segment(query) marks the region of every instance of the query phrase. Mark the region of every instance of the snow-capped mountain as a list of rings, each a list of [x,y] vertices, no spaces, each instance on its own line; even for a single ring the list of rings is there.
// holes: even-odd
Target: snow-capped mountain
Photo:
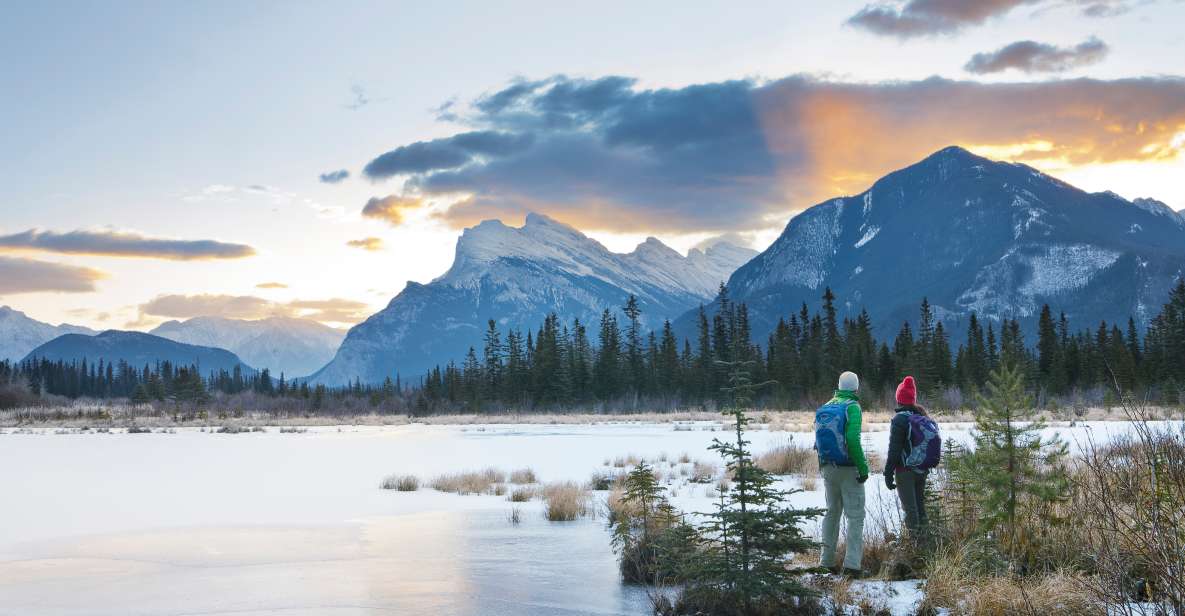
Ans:
[[[480,349],[489,318],[498,322],[503,335],[508,328],[536,328],[549,312],[555,312],[566,322],[578,317],[593,329],[603,309],[620,309],[630,294],[638,296],[646,326],[654,327],[713,297],[718,286],[734,269],[757,252],[723,243],[684,256],[651,237],[629,254],[614,253],[570,226],[539,214],[529,214],[520,229],[490,219],[464,231],[457,243],[454,263],[445,274],[427,284],[411,283],[381,311],[350,330],[333,360],[311,378],[315,383],[340,384],[359,378],[364,382],[376,382],[396,374],[416,379],[433,365],[461,359],[471,345]]]
[[[53,361],[80,361],[84,359],[91,363],[117,363],[122,360],[137,368],[153,364],[158,361],[168,361],[180,366],[198,365],[203,375],[224,370],[231,372],[238,366],[245,372],[253,372],[252,368],[246,365],[234,354],[227,350],[181,343],[147,333],[130,331],[108,330],[96,335],[64,334],[30,351],[26,359],[47,359]]]
[[[1066,314],[1074,327],[1090,327],[1102,320],[1125,323],[1130,314],[1142,325],[1155,314],[1185,267],[1185,219],[1153,199],[1127,200],[1113,193],[1088,193],[1022,164],[995,162],[951,146],[877,181],[867,192],[818,204],[791,219],[777,242],[733,273],[728,285],[733,298],[748,303],[755,337],[761,341],[777,322],[806,302],[816,308],[826,286],[837,294],[839,308],[852,316],[867,307],[881,336],[891,336],[904,320],[914,321],[921,298],[928,297],[937,316],[955,325],[973,311],[988,319],[1017,318],[1031,331],[1043,302]],[[692,314],[680,318],[680,331],[690,331]]]
[[[149,333],[183,343],[227,349],[237,355],[246,363],[258,369],[267,368],[275,376],[307,376],[326,364],[334,355],[346,333],[311,320],[286,317],[273,317],[257,320],[245,320],[207,316],[180,321],[167,321]]]
[[[0,361],[7,360],[13,362],[21,360],[33,349],[63,334],[72,333],[94,335],[95,331],[84,327],[67,324],[53,325],[32,319],[24,313],[6,306],[0,306]]]

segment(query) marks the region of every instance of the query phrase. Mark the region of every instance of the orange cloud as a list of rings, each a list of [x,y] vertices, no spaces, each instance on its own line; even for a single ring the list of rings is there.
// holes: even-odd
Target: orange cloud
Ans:
[[[425,203],[421,199],[413,197],[406,197],[392,194],[385,197],[376,197],[369,199],[362,211],[362,216],[382,220],[393,226],[400,226],[404,221],[406,214],[424,207]]]
[[[368,251],[378,251],[383,250],[384,244],[381,238],[375,237],[368,237],[360,239],[346,241],[346,245],[350,247],[359,248]]]
[[[338,298],[318,300],[295,300],[287,302],[277,302],[254,296],[239,296],[219,294],[207,294],[187,295],[172,294],[159,296],[139,306],[139,319],[134,323],[147,324],[157,317],[185,319],[201,316],[217,316],[252,320],[278,316],[309,319],[323,323],[354,324],[370,315],[370,306],[362,302]]]
[[[768,145],[782,165],[776,177],[787,201],[799,209],[830,197],[862,191],[883,174],[910,164],[947,145],[961,145],[986,156],[1053,169],[1108,162],[1168,160],[1181,156],[1180,134],[1185,133],[1185,81],[1177,79],[1135,79],[1106,82],[1086,79],[1037,83],[989,84],[934,79],[896,84],[851,84],[786,82],[756,96]]]

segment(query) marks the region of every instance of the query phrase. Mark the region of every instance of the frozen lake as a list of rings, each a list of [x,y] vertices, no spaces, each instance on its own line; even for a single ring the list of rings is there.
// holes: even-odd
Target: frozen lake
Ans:
[[[712,438],[730,433],[710,431],[715,424],[601,424],[585,425],[408,426],[313,428],[306,433],[282,434],[274,427],[263,433],[217,434],[182,428],[171,434],[54,434],[52,430],[0,434],[0,614],[385,614],[645,614],[650,606],[644,589],[621,585],[603,518],[557,523],[544,520],[541,503],[510,504],[505,497],[443,495],[426,488],[412,494],[379,490],[379,479],[391,473],[411,473],[426,479],[442,473],[493,467],[509,470],[531,466],[543,481],[586,480],[610,458],[629,455],[688,454],[694,459],[719,462],[706,448]],[[749,434],[757,454],[792,438],[808,444],[813,435],[755,431]],[[1098,423],[1057,430],[1070,440],[1124,430],[1125,423]],[[674,503],[687,510],[708,509],[704,486],[682,486]],[[883,425],[864,435],[865,449],[885,452],[888,437]],[[870,510],[884,490],[876,475],[868,483]],[[797,504],[821,505],[821,491],[794,495]],[[965,424],[944,426],[947,438],[966,438]],[[521,507],[522,522],[515,526],[507,520],[513,505]]]

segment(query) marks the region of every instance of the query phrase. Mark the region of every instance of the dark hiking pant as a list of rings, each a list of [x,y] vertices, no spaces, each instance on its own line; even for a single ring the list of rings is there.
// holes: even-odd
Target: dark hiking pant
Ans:
[[[924,546],[928,541],[927,517],[925,503],[925,487],[929,472],[922,474],[909,470],[897,470],[895,474],[896,488],[905,518],[905,525],[911,541]]]

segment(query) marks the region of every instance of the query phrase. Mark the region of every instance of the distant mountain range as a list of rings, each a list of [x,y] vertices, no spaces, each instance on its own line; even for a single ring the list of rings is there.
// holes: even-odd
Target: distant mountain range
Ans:
[[[1143,326],[1154,316],[1185,267],[1185,217],[1153,199],[1126,200],[1111,192],[1088,193],[1022,164],[995,162],[950,146],[915,164],[885,176],[862,194],[828,200],[793,217],[773,245],[733,273],[728,284],[732,299],[748,303],[754,335],[762,343],[779,318],[796,311],[803,302],[817,308],[825,287],[832,288],[843,315],[853,316],[867,308],[880,336],[890,336],[906,321],[916,321],[920,299],[927,296],[938,318],[956,326],[972,312],[989,319],[1016,318],[1031,332],[1043,302],[1065,313],[1075,328],[1091,327],[1102,321],[1126,323],[1130,314]],[[679,319],[679,332],[694,332],[694,312]]]
[[[232,372],[237,365],[247,373],[255,371],[234,354],[223,349],[185,344],[150,334],[128,331],[108,330],[96,335],[74,334],[64,334],[31,350],[25,359],[40,359],[74,361],[85,359],[91,364],[125,361],[137,368],[154,364],[158,361],[168,361],[176,365],[198,365],[203,375],[224,370]]]
[[[480,350],[488,319],[494,319],[502,332],[535,328],[553,311],[566,323],[578,317],[594,332],[603,309],[618,313],[631,293],[639,298],[644,326],[653,329],[674,318],[679,335],[694,337],[697,305],[713,301],[719,284],[727,279],[731,299],[747,303],[755,342],[762,343],[780,318],[796,312],[804,302],[816,308],[825,287],[832,288],[842,317],[867,309],[880,338],[891,337],[904,321],[916,321],[920,299],[927,296],[937,317],[956,329],[972,311],[991,322],[1016,317],[1031,332],[1043,302],[1066,314],[1075,328],[1093,327],[1101,320],[1124,323],[1131,314],[1142,327],[1160,308],[1174,282],[1185,274],[1185,216],[1152,199],[1127,200],[1110,192],[1088,193],[1022,164],[995,162],[952,146],[882,178],[861,194],[828,200],[792,218],[779,238],[762,253],[724,243],[682,255],[651,237],[627,254],[614,253],[576,229],[539,214],[530,214],[521,228],[490,220],[463,231],[451,269],[428,284],[410,283],[385,308],[345,333],[306,320],[278,318],[250,321],[208,317],[164,323],[150,334],[110,331],[95,336],[86,328],[41,323],[9,308],[0,308],[0,358],[19,359],[30,354],[54,358],[123,359],[139,364],[164,359],[180,363],[200,362],[204,370],[231,369],[241,363],[333,386],[359,379],[370,384],[398,374],[411,381],[438,364],[461,360],[470,346]]]
[[[181,321],[168,321],[153,329],[150,333],[172,340],[189,344],[226,349],[236,354],[246,363],[259,369],[268,368],[271,374],[277,377],[283,374],[290,378],[308,376],[331,360],[345,336],[345,332],[311,320],[285,317],[274,317],[257,320],[244,320],[204,316]]]
[[[685,257],[652,237],[627,254],[614,253],[570,226],[540,214],[529,214],[522,228],[514,228],[492,219],[464,231],[457,243],[454,264],[445,274],[427,284],[411,283],[382,310],[350,330],[333,360],[310,378],[313,382],[338,385],[360,378],[364,382],[376,382],[397,374],[409,379],[420,376],[434,365],[461,358],[470,346],[480,348],[488,319],[496,320],[504,334],[507,328],[535,328],[552,311],[568,322],[577,317],[595,327],[604,308],[618,311],[631,293],[639,298],[644,324],[652,329],[713,297],[719,285],[740,265],[757,252],[722,242],[702,251],[694,249]]]
[[[73,333],[92,335],[97,332],[88,328],[69,324],[53,325],[32,319],[24,313],[5,306],[0,306],[0,361],[16,362],[25,357],[30,351],[44,343],[64,334]]]

